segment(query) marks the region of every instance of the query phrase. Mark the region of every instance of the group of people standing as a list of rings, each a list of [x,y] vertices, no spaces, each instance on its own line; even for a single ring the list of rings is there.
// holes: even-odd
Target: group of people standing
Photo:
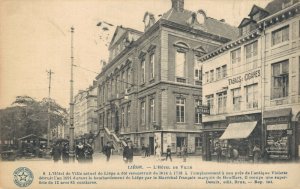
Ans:
[[[123,159],[125,163],[132,163],[133,161],[133,146],[131,141],[128,141],[126,146],[123,149]],[[103,145],[103,153],[104,153],[106,157],[106,161],[109,162],[110,160],[111,154],[112,156],[112,151],[115,149],[112,142],[110,141],[108,141],[104,147]]]
[[[67,142],[57,142],[53,145],[52,149],[51,154],[55,163],[60,161],[61,159],[63,162],[64,163],[68,163],[69,161],[69,143]],[[92,162],[93,158],[93,150],[92,146],[88,143],[84,144],[81,142],[80,141],[76,147],[75,152],[76,158],[79,163],[86,162]]]
[[[51,152],[51,154],[53,158],[53,160],[55,163],[59,161],[60,160],[64,161],[62,162],[64,163],[68,163],[69,161],[69,143],[67,142],[56,142],[53,146]]]
[[[142,149],[141,147],[143,157],[149,157],[150,155],[150,150],[149,145],[145,146],[146,145],[142,144]]]
[[[78,145],[77,145],[75,150],[76,158],[77,159],[79,163],[88,162],[92,162],[93,160],[93,154],[94,152],[92,147],[91,144],[88,143],[84,144],[81,142],[79,142]]]
[[[217,160],[218,162],[226,160],[229,161],[233,161],[238,160],[240,156],[239,149],[235,146],[229,145],[228,148],[224,149],[222,149],[221,145],[218,143],[216,143],[216,146],[214,150],[216,153]],[[268,158],[268,151],[266,147],[262,152],[258,144],[255,144],[253,148],[250,149],[248,153],[249,157],[251,157],[250,160],[255,163],[257,163],[261,161],[266,162]]]

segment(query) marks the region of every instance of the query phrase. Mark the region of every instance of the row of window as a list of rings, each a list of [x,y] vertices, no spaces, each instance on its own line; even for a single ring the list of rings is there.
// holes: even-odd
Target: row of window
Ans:
[[[176,51],[175,56],[175,72],[176,82],[186,83],[186,78],[188,74],[187,71],[186,52],[184,51]],[[151,53],[149,57],[149,81],[153,80],[155,76],[155,54],[153,53]],[[141,61],[140,72],[140,83],[143,84],[146,82],[146,61],[144,57],[143,57]],[[195,68],[195,73],[194,77],[196,81],[200,81],[202,78],[202,70],[200,69]],[[200,83],[199,82],[195,82],[196,85],[200,85]]]
[[[285,60],[271,65],[272,73],[271,98],[273,99],[282,98],[288,96],[289,82],[289,60]],[[206,96],[206,104],[210,107],[211,113],[218,113],[216,114],[226,113],[227,101],[227,91],[217,93],[214,98],[214,94]],[[258,84],[253,84],[244,87],[245,95],[245,109],[258,109]],[[141,125],[146,125],[146,111],[148,111],[149,118],[149,123],[153,123],[156,121],[155,114],[155,98],[150,97],[148,105],[148,110],[146,108],[146,101],[142,100],[140,104],[140,114],[141,116],[140,121]],[[182,97],[176,97],[176,123],[182,123],[186,122],[186,99]],[[241,88],[240,87],[231,90],[232,97],[231,106],[233,107],[233,111],[240,111],[243,103],[243,98],[241,92]],[[128,123],[130,118],[130,104],[121,107],[121,121],[120,123],[121,127],[128,127]],[[201,105],[201,101],[195,98],[195,123],[201,123],[202,118],[200,113],[196,111],[197,106]],[[113,126],[114,122],[115,113],[107,112],[107,126]],[[216,98],[216,104],[214,101],[215,97]],[[215,104],[218,106],[215,108]],[[100,122],[101,120],[101,114],[100,116]]]
[[[225,91],[216,94],[216,102],[217,106],[216,108],[214,107],[215,103],[214,102],[214,94],[208,95],[206,97],[206,102],[209,107],[212,114],[217,114],[226,113],[227,107],[227,91]],[[245,98],[246,104],[246,109],[257,109],[258,107],[258,84],[254,84],[252,85],[244,86],[246,95]],[[239,111],[241,110],[242,100],[241,88],[240,87],[231,90],[232,95],[232,99],[231,103],[233,103],[228,107],[233,107],[233,111]]]
[[[251,43],[244,46],[244,60],[242,64],[241,52],[242,48],[241,47],[230,52],[230,56],[231,68],[232,75],[238,74],[242,72],[257,68],[258,66],[258,41],[255,41]],[[272,44],[272,46],[285,42],[289,40],[289,25],[287,25],[272,32],[271,38]],[[216,79],[214,76],[214,70],[210,70],[209,72],[205,72],[205,81],[208,82],[212,82],[216,80],[222,79],[222,73],[221,68],[217,68],[216,71]],[[225,74],[227,74],[226,71]]]
[[[226,78],[227,76],[227,65],[223,65],[223,66],[216,68],[216,76],[215,74],[215,70],[213,70],[213,69],[207,72],[206,71],[204,76],[205,78],[205,82],[207,83],[215,81]]]
[[[258,50],[258,42],[256,41],[245,46],[244,49],[245,55],[244,64],[241,63],[241,47],[231,52],[232,75],[233,75],[246,71],[257,68],[258,66],[257,60]]]
[[[101,103],[105,102],[108,98],[113,96],[116,94],[124,92],[132,86],[132,70],[129,66],[129,68],[125,69],[124,70],[119,72],[119,74],[118,74],[106,81],[106,84],[99,87],[100,103]]]
[[[146,101],[145,99],[141,100],[140,105],[140,124],[142,125],[146,125],[146,115],[148,115],[148,120],[150,124],[154,124],[156,121],[155,110],[156,112],[155,102],[155,98],[151,97],[149,100],[148,106],[148,110],[146,108]],[[182,97],[177,97],[176,100],[176,122],[179,123],[185,123],[186,121],[186,99]],[[120,127],[123,128],[128,127],[130,122],[130,111],[131,105],[132,104],[128,103],[125,105],[121,106],[120,111]],[[115,120],[116,116],[116,112],[111,110],[109,110],[106,114],[106,124],[108,128],[112,129],[116,123]],[[201,113],[197,111],[198,106],[202,105],[201,104],[201,100],[199,99],[195,99],[195,118],[194,123],[199,125],[202,121],[202,115]],[[100,125],[103,125],[105,120],[104,119],[104,113],[99,114],[99,121]],[[146,114],[147,112],[145,111],[148,111],[148,114]]]
[[[179,123],[185,123],[186,119],[186,99],[182,97],[176,97],[176,122]],[[201,105],[202,104],[200,99],[195,99],[195,119],[194,123],[196,124],[200,124],[202,121],[202,114],[197,111],[197,107]]]
[[[151,53],[149,57],[149,81],[153,80],[155,76],[155,54],[153,53]],[[144,56],[141,61],[140,72],[140,80],[141,84],[144,84],[146,81],[146,61]]]
[[[289,95],[289,60],[285,60],[283,61],[271,64],[271,72],[272,76],[271,87],[271,100],[275,99],[284,98]],[[210,108],[212,113],[218,113],[216,114],[226,113],[227,91],[219,93],[216,94],[216,100],[217,108],[214,107],[214,95],[212,94],[206,96],[206,103]],[[258,108],[258,84],[254,84],[252,85],[244,86],[245,90],[245,109],[254,109]],[[231,106],[233,107],[233,111],[240,111],[242,106],[243,98],[242,100],[241,88],[239,87],[231,90],[232,96],[232,102]]]
[[[153,97],[149,99],[149,101],[148,106],[149,104],[148,111],[149,119],[148,119],[150,124],[153,123],[155,123],[155,98]],[[144,100],[142,100],[140,104],[140,114],[141,116],[140,121],[141,125],[145,125],[146,123],[146,101]]]

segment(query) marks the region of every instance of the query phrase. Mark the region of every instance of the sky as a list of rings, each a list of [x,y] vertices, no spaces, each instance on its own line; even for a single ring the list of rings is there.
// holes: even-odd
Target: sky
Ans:
[[[51,97],[64,107],[68,107],[70,99],[70,76],[71,36],[70,29],[73,25],[75,29],[74,38],[74,64],[81,67],[74,67],[74,96],[79,90],[83,90],[91,85],[96,76],[101,70],[101,60],[108,60],[108,46],[116,25],[121,25],[143,31],[143,17],[146,11],[153,13],[158,21],[158,15],[168,11],[171,7],[171,0],[50,0],[26,0],[22,1],[14,0],[4,0],[0,2],[0,108],[4,108],[10,106],[16,96],[28,95],[38,100],[48,96],[48,87],[49,83],[47,71],[51,69],[54,73],[51,82]],[[231,25],[238,26],[243,18],[247,16],[254,4],[264,8],[270,0],[185,0],[185,9],[196,11],[200,9],[204,10],[207,16],[219,19],[223,19]],[[103,30],[103,25],[97,26],[98,23],[104,21],[114,25],[114,27],[108,27],[109,31]]]

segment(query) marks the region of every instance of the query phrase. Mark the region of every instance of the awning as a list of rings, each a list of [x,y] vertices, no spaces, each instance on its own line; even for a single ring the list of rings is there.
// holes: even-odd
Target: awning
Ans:
[[[284,109],[280,109],[265,111],[263,117],[263,118],[267,118],[282,117],[287,117],[291,115],[292,109],[293,108],[282,108]]]
[[[251,133],[254,129],[257,124],[257,122],[255,121],[253,122],[248,122],[234,123],[230,123],[223,134],[223,135],[219,138],[223,140],[226,139],[240,139],[247,138]]]

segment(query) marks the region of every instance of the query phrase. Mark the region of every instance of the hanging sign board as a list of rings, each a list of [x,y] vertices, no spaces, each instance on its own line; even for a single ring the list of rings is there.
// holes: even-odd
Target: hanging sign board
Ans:
[[[209,106],[205,106],[201,105],[202,106],[197,106],[196,108],[196,112],[202,114],[208,114],[209,115],[210,114],[210,110]]]

